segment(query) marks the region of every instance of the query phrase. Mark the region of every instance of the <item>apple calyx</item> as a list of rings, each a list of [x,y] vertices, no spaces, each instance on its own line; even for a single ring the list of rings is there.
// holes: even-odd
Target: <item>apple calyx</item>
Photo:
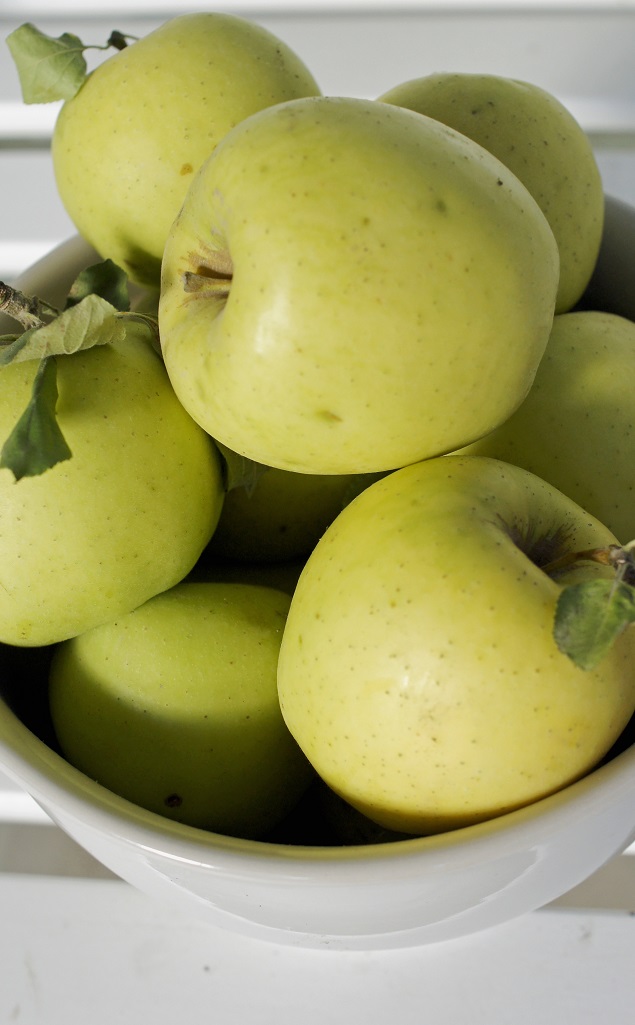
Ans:
[[[226,299],[229,294],[233,273],[233,264],[229,250],[225,249],[214,250],[210,249],[206,252],[205,259],[195,259],[195,270],[185,271],[182,276],[184,291],[202,298]]]
[[[66,32],[57,37],[49,36],[28,21],[7,35],[6,42],[17,69],[24,103],[30,104],[70,100],[80,89],[88,75],[84,51],[89,49],[104,50],[111,48],[122,50],[127,46],[127,40],[137,38],[114,29],[105,45],[85,44],[76,34]]]
[[[557,576],[559,572],[581,562],[594,562],[610,567],[614,572],[613,578],[596,578],[565,586],[560,593],[556,606],[553,635],[559,650],[566,655],[580,668],[586,670],[595,668],[627,626],[635,622],[635,540],[623,546],[616,544],[561,556],[542,569],[551,576]]]
[[[15,288],[0,281],[0,310],[18,322],[23,330],[16,334],[0,336],[0,369],[15,362],[38,361],[30,398],[24,411],[0,450],[0,468],[9,468],[17,482],[24,477],[38,475],[73,455],[57,422],[57,359],[92,347],[123,341],[126,335],[126,325],[130,320],[142,322],[151,334],[152,347],[158,348],[158,326],[155,319],[145,314],[129,312],[128,282],[124,272],[111,261],[104,261],[81,272],[71,287],[63,310],[59,310],[38,297],[26,295]]]

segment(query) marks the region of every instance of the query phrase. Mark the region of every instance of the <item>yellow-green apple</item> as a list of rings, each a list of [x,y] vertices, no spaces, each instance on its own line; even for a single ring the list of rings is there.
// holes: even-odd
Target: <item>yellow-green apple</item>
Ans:
[[[63,104],[52,135],[52,158],[58,190],[66,209],[79,231],[104,258],[111,258],[136,282],[158,285],[164,241],[195,171],[231,127],[253,112],[285,100],[320,92],[310,70],[280,38],[252,21],[219,12],[198,12],[178,16],[103,61],[91,72],[74,96]]]
[[[211,537],[221,511],[224,494],[220,459],[210,437],[193,421],[176,398],[159,355],[154,351],[143,324],[128,320],[124,340],[57,358],[57,420],[73,456],[40,474],[16,481],[10,469],[0,469],[0,561],[3,567],[0,594],[0,640],[15,645],[40,646],[55,643],[129,611],[159,592],[174,585],[189,572]],[[28,403],[39,364],[35,359],[0,367],[0,438],[7,439]]]
[[[635,708],[635,632],[625,631],[595,670],[583,670],[559,650],[554,638],[555,603],[566,584],[605,575],[608,567],[585,561],[557,571],[551,565],[563,555],[616,542],[610,531],[560,492],[528,471],[488,457],[449,455],[401,468],[368,488],[339,514],[309,557],[293,596],[280,654],[278,684],[281,707],[289,729],[326,784],[359,811],[386,828],[411,833],[434,833],[489,819],[550,794],[589,771],[602,758],[625,727]]]
[[[600,249],[604,212],[604,200],[602,179],[590,140],[570,110],[554,95],[535,84],[491,74],[455,73],[437,73],[401,83],[379,98],[383,101],[405,107],[437,119],[468,136],[494,154],[513,171],[528,189],[543,211],[555,235],[560,253],[560,279],[557,301],[557,313],[571,309],[580,298],[591,276]]]
[[[338,474],[383,471],[458,447],[454,439],[474,440],[509,416],[528,391],[550,332],[558,278],[558,248],[543,213],[520,181],[481,146],[436,121],[385,103],[348,97],[315,97],[291,101],[252,115],[227,134],[194,179],[165,246],[159,316],[164,361],[177,394],[192,416],[223,445],[258,462],[296,472]]]
[[[374,479],[363,475],[320,475],[296,473],[269,467],[257,479],[252,487],[235,487],[227,492],[217,527],[204,555],[206,559],[220,558],[250,562],[275,562],[299,559],[308,555],[326,528],[355,494]]]
[[[623,545],[635,538],[635,488],[633,480],[635,461],[635,425],[633,417],[633,397],[635,393],[635,323],[618,315],[595,311],[577,311],[556,316],[546,351],[529,394],[509,420],[490,434],[463,451],[497,457],[533,471],[566,494],[611,529]]]
[[[112,791],[145,808],[187,824],[227,834],[254,837],[262,836],[290,810],[315,775],[290,735],[281,716],[276,689],[276,672],[279,649],[290,598],[272,588],[235,584],[181,583],[126,615],[63,643],[54,652],[50,673],[49,702],[55,732],[64,755],[74,765]]]

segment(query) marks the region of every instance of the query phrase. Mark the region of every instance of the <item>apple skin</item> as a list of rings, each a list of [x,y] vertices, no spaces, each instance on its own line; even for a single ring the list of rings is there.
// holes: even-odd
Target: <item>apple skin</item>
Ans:
[[[159,316],[163,355],[175,391],[194,419],[222,444],[261,463],[300,473],[339,474],[385,471],[471,442],[508,417],[529,390],[551,329],[558,275],[558,248],[543,214],[522,184],[497,159],[470,140],[435,121],[388,104],[347,97],[316,97],[290,101],[250,116],[227,135],[195,177],[165,246]],[[214,279],[219,254],[228,254],[234,269],[231,280]]]
[[[486,437],[463,450],[467,453],[497,457],[534,472],[566,494],[608,527],[623,545],[635,538],[635,490],[633,479],[635,460],[635,425],[633,421],[633,397],[635,393],[635,323],[615,314],[589,310],[568,313],[556,316],[546,351],[529,394],[509,420]]]
[[[437,73],[402,83],[378,98],[382,101],[396,104],[437,119],[469,137],[495,155],[518,176],[538,203],[554,232],[560,255],[560,276],[556,312],[567,312],[578,302],[592,274],[600,248],[604,216],[603,184],[590,140],[570,111],[553,95],[535,84],[495,75],[466,73]]]
[[[635,707],[635,631],[625,632],[595,671],[582,671],[557,649],[552,633],[556,600],[563,584],[605,572],[605,568],[587,563],[552,580],[540,567],[560,554],[615,542],[611,532],[546,482],[519,468],[487,457],[450,455],[402,468],[370,487],[340,514],[309,557],[292,598],[279,661],[278,686],[282,710],[290,730],[324,782],[359,811],[386,828],[416,834],[432,834],[489,819],[555,792],[594,767],[624,729]]]
[[[290,598],[281,592],[265,587],[235,584],[181,583],[125,616],[63,643],[54,652],[50,671],[49,702],[56,735],[65,757],[76,767],[112,791],[149,810],[187,824],[235,836],[260,837],[285,817],[315,776],[281,718],[276,689],[276,665]]]
[[[163,248],[169,228],[181,205],[193,174],[227,131],[246,116],[262,108],[295,97],[320,93],[311,72],[287,45],[269,31],[245,19],[214,11],[178,15],[95,67],[76,95],[63,104],[52,135],[52,158],[59,196],[79,232],[101,255],[120,265],[134,282],[158,286]]]
[[[0,640],[13,645],[40,646],[56,643],[128,611],[182,579],[195,564],[218,522],[224,495],[220,460],[212,441],[187,414],[175,396],[159,355],[155,352],[142,325],[131,322],[124,341],[57,358],[57,419],[73,455],[40,475],[15,481],[10,469],[0,469],[0,556],[3,586],[0,590]],[[5,365],[0,371],[0,437],[6,438],[26,407],[38,362],[30,361]]]
[[[203,557],[207,559],[219,558],[257,563],[289,561],[307,557],[327,527],[351,499],[374,479],[355,475],[318,475],[294,473],[270,467],[258,477],[252,489],[237,487],[227,492],[218,525]]]

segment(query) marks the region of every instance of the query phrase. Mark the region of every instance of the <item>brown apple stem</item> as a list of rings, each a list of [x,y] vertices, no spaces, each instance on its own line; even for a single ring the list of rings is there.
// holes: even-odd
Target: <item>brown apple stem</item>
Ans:
[[[608,546],[577,552],[568,553],[541,567],[544,572],[551,575],[582,561],[593,561],[616,569],[632,561],[632,557],[628,551],[618,544],[613,544]]]
[[[44,301],[36,297],[28,296],[12,286],[0,281],[0,310],[16,321],[26,330],[42,326],[46,320],[58,315],[59,311]]]
[[[197,263],[195,270],[186,272],[182,275],[185,292],[198,294],[202,297],[226,298],[229,293],[233,274],[233,264],[229,250],[210,250],[206,252],[204,260]]]

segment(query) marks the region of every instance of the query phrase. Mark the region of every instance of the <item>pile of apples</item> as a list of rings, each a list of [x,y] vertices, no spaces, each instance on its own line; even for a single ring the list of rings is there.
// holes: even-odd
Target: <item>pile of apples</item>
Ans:
[[[79,278],[63,310],[11,296],[19,332],[2,340],[0,427],[6,439],[0,473],[0,642],[51,651],[48,698],[57,740],[66,759],[109,789],[155,812],[204,829],[246,837],[268,837],[316,785],[377,830],[368,836],[436,833],[498,816],[561,788],[599,764],[635,711],[635,637],[623,618],[600,657],[577,660],[553,627],[562,592],[580,585],[628,607],[632,573],[635,323],[579,304],[595,267],[603,231],[604,194],[592,148],[580,125],[556,98],[533,84],[485,74],[431,73],[373,99],[323,95],[309,70],[283,42],[251,21],[217,13],[178,16],[138,41],[111,36],[115,50],[88,74],[80,41],[68,33],[53,41],[28,24],[8,37],[27,103],[63,98],[51,149],[59,194],[78,231],[103,260]],[[128,282],[138,299],[127,309]]]

